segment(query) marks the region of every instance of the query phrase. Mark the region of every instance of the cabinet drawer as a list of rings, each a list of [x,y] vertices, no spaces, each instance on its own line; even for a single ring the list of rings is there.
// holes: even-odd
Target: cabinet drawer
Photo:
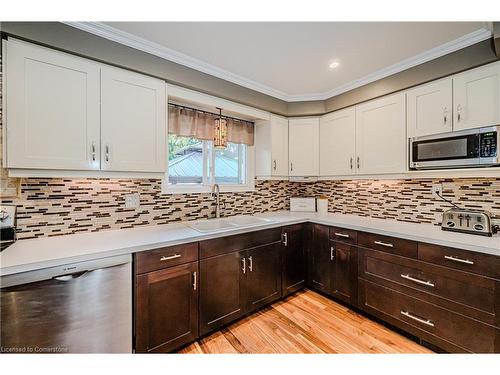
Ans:
[[[200,242],[200,259],[211,257],[254,247],[279,241],[281,241],[281,228],[275,228],[271,229],[230,236],[217,238]]]
[[[454,268],[495,278],[500,280],[500,256],[496,256],[463,250],[435,245],[431,244],[419,243],[418,248],[418,258],[421,260],[432,263]]]
[[[335,227],[330,227],[329,234],[330,239],[336,241],[343,242],[351,244],[356,244],[357,242],[357,231],[354,230]]]
[[[417,242],[409,240],[381,235],[362,232],[358,232],[358,244],[362,246],[377,250],[383,251],[399,255],[413,258],[417,258]]]
[[[430,264],[416,260],[397,256],[377,251],[362,249],[360,259],[360,277],[395,289],[409,295],[491,324],[500,323],[496,313],[500,306],[498,302],[500,296],[499,290],[500,283],[495,280],[449,268]]]
[[[500,330],[494,327],[463,316],[380,285],[361,279],[359,284],[360,304],[364,310],[408,331],[444,349],[454,352],[494,353],[500,351]]]
[[[176,265],[182,264],[198,260],[198,244],[196,241],[195,243],[185,244],[161,248],[153,250],[141,252],[135,254],[135,270],[136,274],[139,274],[162,269]]]

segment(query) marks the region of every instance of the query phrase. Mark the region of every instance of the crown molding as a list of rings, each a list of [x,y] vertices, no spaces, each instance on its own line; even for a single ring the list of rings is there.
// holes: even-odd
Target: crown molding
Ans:
[[[491,38],[492,34],[491,30],[485,27],[451,41],[372,73],[361,78],[335,88],[326,92],[291,95],[255,81],[251,80],[166,47],[99,22],[62,22],[65,24],[107,39],[196,70],[287,102],[316,101],[325,100],[389,76],[403,71],[437,58]]]
[[[115,28],[100,22],[61,22],[65,24],[104,38],[127,46],[193,69],[247,88],[282,100],[286,101],[288,97],[286,93],[238,75],[182,53],[169,48]]]

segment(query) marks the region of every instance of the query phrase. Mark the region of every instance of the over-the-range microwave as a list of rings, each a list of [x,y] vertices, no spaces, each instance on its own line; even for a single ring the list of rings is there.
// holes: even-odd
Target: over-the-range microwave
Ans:
[[[415,169],[429,169],[500,166],[500,159],[499,155],[500,143],[500,126],[493,126],[475,129],[459,131],[436,135],[418,137],[410,139],[410,168]]]

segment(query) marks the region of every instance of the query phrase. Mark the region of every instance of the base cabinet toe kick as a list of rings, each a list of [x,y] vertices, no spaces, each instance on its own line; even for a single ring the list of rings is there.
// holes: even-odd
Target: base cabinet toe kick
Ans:
[[[323,294],[361,313],[408,334],[417,341],[439,351],[473,353],[500,353],[500,256],[491,255],[326,225],[304,223],[222,237],[134,253],[126,278],[129,282],[131,272],[133,281],[127,295],[133,294],[128,321],[130,349],[137,353],[169,353],[177,350],[305,287]],[[1,303],[2,341],[6,342],[11,332],[30,332],[29,321],[13,318],[11,304]],[[54,285],[78,286],[99,270],[69,281],[55,281]],[[7,302],[14,288],[2,276],[2,302]],[[30,343],[28,336],[16,335],[16,344]],[[120,347],[99,347],[100,352],[122,351]],[[11,325],[24,323],[23,331]],[[112,284],[98,286],[104,292]],[[44,294],[32,294],[35,300]],[[107,304],[111,308],[124,308]]]

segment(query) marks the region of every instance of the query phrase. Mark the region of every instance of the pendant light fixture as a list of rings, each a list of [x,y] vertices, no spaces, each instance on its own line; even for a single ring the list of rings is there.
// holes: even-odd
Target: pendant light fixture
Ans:
[[[214,149],[225,149],[227,146],[227,120],[222,117],[222,109],[217,107],[219,111],[219,117],[215,119],[214,130]]]

